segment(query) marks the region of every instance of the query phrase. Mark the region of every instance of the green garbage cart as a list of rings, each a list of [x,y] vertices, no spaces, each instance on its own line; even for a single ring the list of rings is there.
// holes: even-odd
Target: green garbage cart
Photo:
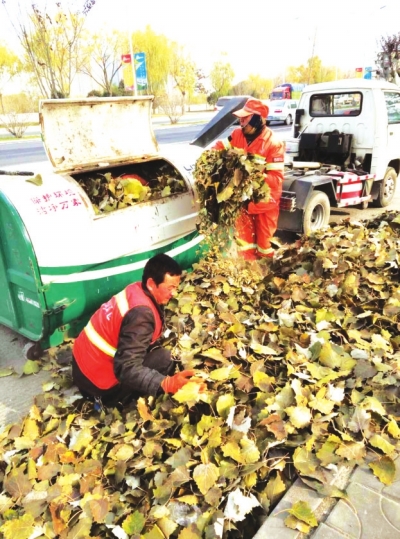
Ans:
[[[0,282],[3,292],[0,302],[0,322],[45,348],[59,344],[67,338],[76,336],[93,312],[104,302],[131,282],[140,279],[145,262],[158,251],[168,253],[180,262],[184,268],[189,268],[198,257],[200,237],[196,231],[197,206],[191,173],[195,159],[202,149],[195,147],[181,147],[179,163],[160,153],[151,126],[152,97],[99,98],[74,100],[45,100],[39,105],[42,135],[49,162],[9,169],[0,174]],[[148,197],[117,205],[110,190],[105,190],[105,200],[114,204],[112,209],[93,203],[93,186],[98,182],[118,183],[122,178],[143,178]],[[156,188],[160,178],[168,184],[161,189]],[[180,186],[177,190],[171,189],[171,184]]]

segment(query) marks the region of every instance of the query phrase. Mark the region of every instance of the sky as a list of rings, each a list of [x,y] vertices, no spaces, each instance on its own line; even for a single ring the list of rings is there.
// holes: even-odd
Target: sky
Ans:
[[[235,83],[254,73],[266,78],[281,77],[284,81],[287,67],[303,64],[314,54],[320,57],[324,66],[335,66],[346,71],[373,65],[377,48],[377,39],[383,35],[391,35],[400,31],[400,0],[286,0],[280,4],[277,0],[253,0],[249,2],[234,0],[97,0],[88,17],[88,26],[92,29],[118,29],[125,32],[142,30],[149,24],[155,32],[163,34],[184,46],[199,67],[208,75],[214,62],[220,60],[230,63],[235,73]],[[2,10],[0,14],[0,40],[8,39],[12,33],[8,19]],[[34,0],[6,0],[10,8],[18,2],[24,11]],[[54,4],[54,0],[46,0],[47,4]],[[45,0],[35,0],[39,5]]]

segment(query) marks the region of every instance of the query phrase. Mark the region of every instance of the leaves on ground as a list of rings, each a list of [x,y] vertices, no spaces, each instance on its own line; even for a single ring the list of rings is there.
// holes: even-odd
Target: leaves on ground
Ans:
[[[38,361],[30,360],[28,359],[24,365],[23,370],[23,374],[28,375],[35,374],[39,372],[40,368],[40,364]]]
[[[9,376],[15,374],[15,370],[12,368],[1,368],[0,371],[0,378]]]
[[[396,470],[394,461],[389,456],[385,456],[371,463],[370,462],[369,466],[372,470],[374,474],[378,477],[380,481],[386,485],[391,485],[395,478],[395,474]]]
[[[287,511],[298,519],[303,521],[307,524],[313,527],[317,526],[317,521],[314,514],[311,509],[308,503],[300,500],[292,505],[292,507]]]
[[[308,533],[311,527],[316,527],[318,523],[316,518],[308,503],[301,500],[293,504],[291,508],[286,511],[290,513],[290,516],[285,519],[285,524],[289,527],[293,529],[297,529],[304,533]]]
[[[399,447],[400,309],[399,260],[400,230],[394,213],[388,213],[368,223],[344,223],[298,241],[293,247],[280,249],[276,260],[250,264],[221,257],[207,256],[184,276],[179,293],[167,307],[168,339],[164,342],[184,369],[194,369],[202,384],[190,380],[182,394],[140,399],[133,409],[94,411],[92,405],[77,398],[62,368],[54,378],[54,387],[38,397],[28,416],[18,425],[3,427],[0,434],[0,532],[7,539],[35,533],[50,537],[114,537],[179,538],[253,536],[256,518],[270,511],[288,487],[294,470],[324,496],[344,496],[339,490],[327,488],[337,465],[369,462],[373,472],[386,486],[394,482],[394,460]],[[286,518],[287,525],[304,532],[314,525],[313,515],[300,508]]]

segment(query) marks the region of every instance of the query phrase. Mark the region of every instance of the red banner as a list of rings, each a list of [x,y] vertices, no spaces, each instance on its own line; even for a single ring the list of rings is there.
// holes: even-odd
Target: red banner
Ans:
[[[131,55],[129,54],[123,54],[122,56],[121,54],[121,59],[122,63],[131,63]]]

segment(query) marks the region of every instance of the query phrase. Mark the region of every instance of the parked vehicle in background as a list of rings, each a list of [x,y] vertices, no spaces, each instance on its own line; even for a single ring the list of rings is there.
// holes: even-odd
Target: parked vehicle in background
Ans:
[[[295,117],[295,112],[299,103],[295,100],[289,99],[284,99],[282,100],[272,100],[268,103],[269,109],[269,114],[267,118],[267,126],[273,121],[278,122],[282,122],[288,125],[292,124]]]
[[[354,95],[350,93],[351,94],[341,94],[337,96],[336,101],[336,106],[339,106],[354,105],[356,104],[356,100]]]
[[[284,83],[273,89],[269,97],[271,101],[272,100],[290,99],[294,99],[298,100],[300,97],[302,92],[306,85],[302,83]]]
[[[292,84],[286,83],[280,85],[273,90],[270,95],[270,99],[273,100],[290,99],[292,98],[292,94],[293,88]]]

